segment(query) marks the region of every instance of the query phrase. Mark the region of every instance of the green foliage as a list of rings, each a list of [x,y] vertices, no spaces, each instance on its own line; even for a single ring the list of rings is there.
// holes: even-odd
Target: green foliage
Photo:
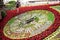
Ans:
[[[8,22],[9,25],[13,23],[13,22],[17,19],[13,18]]]
[[[15,1],[11,1],[6,4],[7,9],[14,9],[16,4],[16,2]]]
[[[52,13],[48,13],[47,16],[48,16],[48,20],[53,21],[54,21],[54,17]]]
[[[36,17],[34,18],[37,23],[39,21],[39,17]]]
[[[5,11],[1,11],[2,18],[4,18],[6,16],[6,12]]]

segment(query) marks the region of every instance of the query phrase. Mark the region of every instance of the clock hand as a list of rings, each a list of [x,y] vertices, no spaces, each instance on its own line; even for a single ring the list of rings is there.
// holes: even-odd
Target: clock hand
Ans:
[[[30,22],[34,21],[34,16],[33,18],[26,20],[26,24],[30,23]]]
[[[35,16],[35,17],[29,19],[23,22],[20,22],[20,26],[22,26],[26,24],[28,24],[33,21],[35,20],[37,23],[39,20],[39,18]]]
[[[19,26],[23,27],[24,25],[29,23],[33,21],[34,21],[34,17],[30,19],[29,19],[24,22],[20,22]]]

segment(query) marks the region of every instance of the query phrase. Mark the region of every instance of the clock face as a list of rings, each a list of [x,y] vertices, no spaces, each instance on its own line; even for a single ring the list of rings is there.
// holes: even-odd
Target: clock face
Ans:
[[[45,10],[34,10],[26,12],[14,17],[10,20],[8,22],[5,26],[3,30],[4,35],[9,38],[14,39],[21,39],[31,37],[41,33],[50,27],[53,23],[55,19],[54,14],[52,12]]]

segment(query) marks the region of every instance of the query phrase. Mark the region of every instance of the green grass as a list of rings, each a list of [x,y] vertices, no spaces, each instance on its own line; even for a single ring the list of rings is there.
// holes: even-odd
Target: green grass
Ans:
[[[60,6],[52,6],[50,7],[58,11],[59,13],[60,11]]]
[[[47,15],[48,19],[49,20],[53,22],[54,20],[54,15],[52,13],[48,13]]]
[[[13,18],[7,22],[9,23],[7,24],[11,25],[15,20],[15,18]]]
[[[52,6],[50,7],[56,8],[60,10],[60,6]]]

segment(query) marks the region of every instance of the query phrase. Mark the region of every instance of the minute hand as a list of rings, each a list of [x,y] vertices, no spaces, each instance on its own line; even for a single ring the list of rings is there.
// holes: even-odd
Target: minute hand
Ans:
[[[34,18],[32,18],[27,20],[26,19],[26,24],[30,23],[30,22],[34,21]]]

